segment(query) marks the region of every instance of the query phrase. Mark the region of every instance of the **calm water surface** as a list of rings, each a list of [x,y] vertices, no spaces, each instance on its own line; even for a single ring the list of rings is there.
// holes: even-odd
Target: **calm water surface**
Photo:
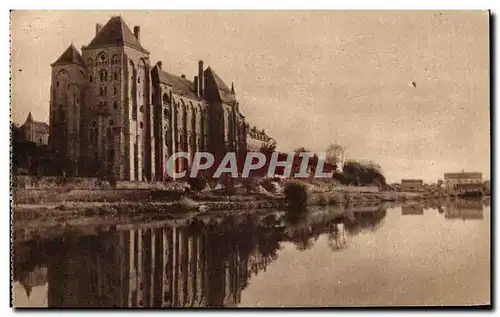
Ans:
[[[225,307],[415,305],[462,305],[490,303],[490,207],[479,201],[464,201],[418,204],[399,206],[369,205],[346,208],[315,208],[301,218],[285,216],[283,212],[264,212],[251,215],[226,217],[206,216],[193,220],[165,224],[157,221],[118,225],[104,232],[89,234],[68,233],[56,238],[16,239],[14,245],[14,275],[13,294],[15,306],[76,307]]]

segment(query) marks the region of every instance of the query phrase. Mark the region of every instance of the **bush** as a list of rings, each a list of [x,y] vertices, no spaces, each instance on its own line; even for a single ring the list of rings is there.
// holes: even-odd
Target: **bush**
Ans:
[[[194,178],[190,178],[188,179],[188,183],[190,187],[191,190],[195,192],[199,192],[206,188],[207,184],[207,182],[201,177],[198,177]]]
[[[308,191],[306,186],[304,183],[297,181],[290,181],[285,184],[284,193],[287,203],[291,207],[300,209],[306,206],[308,198]]]

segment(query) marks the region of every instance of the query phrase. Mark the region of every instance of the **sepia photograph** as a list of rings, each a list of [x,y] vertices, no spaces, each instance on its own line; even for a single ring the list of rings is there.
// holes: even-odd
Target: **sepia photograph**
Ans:
[[[132,308],[463,307],[492,308],[491,191],[491,24],[493,18],[489,10],[407,10],[389,11],[371,10],[261,11],[251,10],[107,11],[11,10],[10,15],[10,86],[11,268],[10,303],[13,308]]]

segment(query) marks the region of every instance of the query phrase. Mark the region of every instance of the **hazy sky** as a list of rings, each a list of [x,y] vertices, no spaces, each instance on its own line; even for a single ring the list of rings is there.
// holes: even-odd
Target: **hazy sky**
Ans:
[[[151,52],[152,65],[161,59],[164,69],[175,74],[186,74],[191,80],[197,71],[197,60],[202,59],[229,84],[234,81],[241,110],[249,122],[263,128],[277,140],[279,150],[286,151],[301,146],[320,152],[334,141],[348,148],[348,158],[372,160],[380,164],[389,181],[398,181],[404,177],[434,181],[445,172],[465,170],[483,172],[488,179],[490,171],[489,64],[489,17],[487,12],[377,11],[224,11],[192,12],[154,11],[99,11],[61,12],[47,11],[14,11],[12,15],[12,109],[14,123],[22,124],[30,110],[36,120],[48,121],[50,77],[50,66],[72,42],[79,49],[90,42],[95,34],[95,23],[105,24],[112,15],[122,15],[129,27],[141,25],[141,44]]]

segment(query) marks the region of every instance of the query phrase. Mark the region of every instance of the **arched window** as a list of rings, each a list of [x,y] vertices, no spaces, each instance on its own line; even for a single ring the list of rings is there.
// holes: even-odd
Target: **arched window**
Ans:
[[[113,55],[112,57],[111,64],[114,65],[115,65],[119,64],[119,59],[118,55]]]
[[[113,95],[116,95],[117,93],[117,89],[115,86],[113,89]]]
[[[112,126],[114,125],[114,120],[112,119],[109,120],[109,125]]]
[[[143,122],[140,122],[140,128],[143,129]]]
[[[144,106],[140,106],[140,112],[143,113],[144,111]]]
[[[93,80],[93,76],[91,75],[89,75],[89,80],[92,84]]]
[[[101,86],[99,91],[100,91],[99,95],[102,96],[104,95],[104,91],[103,87],[102,88]]]
[[[114,72],[114,80],[118,80],[118,72]]]
[[[107,66],[108,64],[108,58],[105,52],[101,52],[96,60],[96,61],[97,66]]]
[[[165,105],[170,104],[170,98],[168,94],[166,93],[164,93],[162,97],[162,103]]]
[[[117,101],[114,101],[113,106],[115,110],[118,110],[118,105]]]
[[[166,107],[163,112],[164,116],[165,119],[169,119],[170,118],[170,114],[168,109]]]

